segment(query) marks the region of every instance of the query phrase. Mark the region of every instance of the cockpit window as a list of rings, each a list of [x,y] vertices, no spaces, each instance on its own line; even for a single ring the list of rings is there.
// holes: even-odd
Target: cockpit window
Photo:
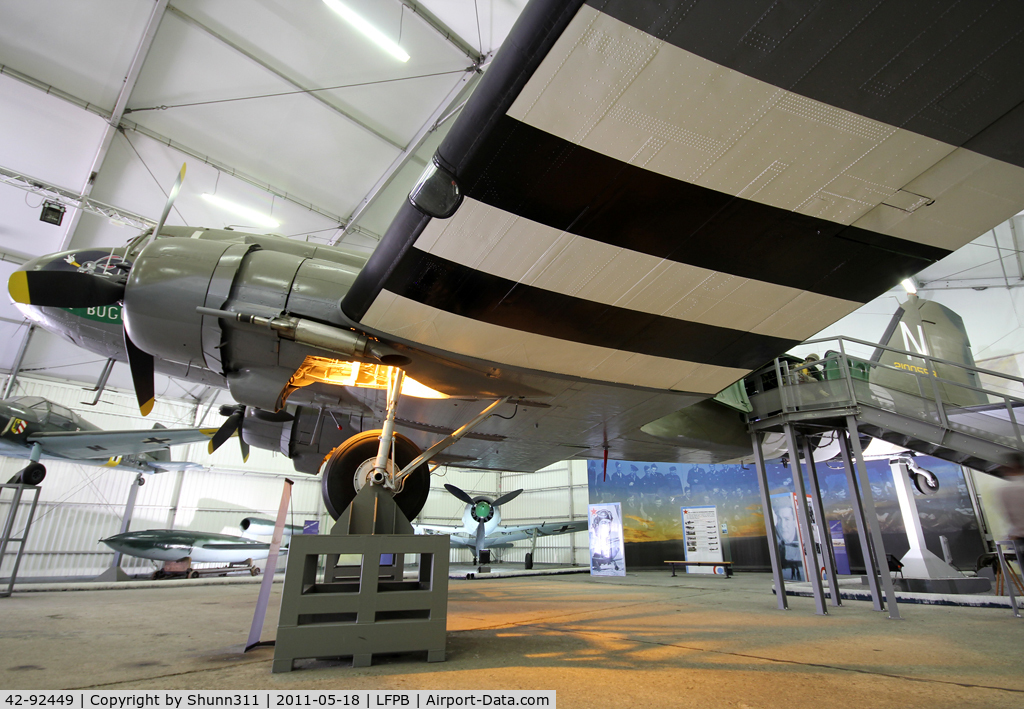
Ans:
[[[68,419],[72,419],[75,415],[68,409],[60,405],[51,403],[50,406],[50,411],[55,414],[63,417]]]
[[[21,407],[34,409],[40,411],[48,411],[48,402],[41,397],[31,396],[23,396],[19,397],[14,397],[10,400]]]

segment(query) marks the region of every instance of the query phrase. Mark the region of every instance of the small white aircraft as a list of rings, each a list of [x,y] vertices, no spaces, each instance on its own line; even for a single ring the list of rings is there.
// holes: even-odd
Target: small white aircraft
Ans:
[[[528,539],[535,541],[539,537],[583,531],[588,528],[588,519],[556,521],[517,526],[501,526],[500,506],[518,496],[523,490],[516,490],[494,499],[484,496],[473,497],[454,485],[444,484],[445,488],[455,497],[466,504],[461,526],[414,524],[416,534],[449,534],[452,548],[470,548],[473,552],[473,565],[479,560],[481,564],[489,563],[490,548],[512,548],[513,542]],[[527,556],[526,568],[532,568],[532,550]]]

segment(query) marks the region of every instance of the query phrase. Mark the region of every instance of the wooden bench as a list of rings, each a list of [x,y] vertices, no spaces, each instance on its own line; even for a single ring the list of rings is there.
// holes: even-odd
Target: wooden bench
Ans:
[[[672,577],[677,577],[676,570],[676,566],[720,566],[725,568],[725,577],[730,578],[732,574],[731,566],[732,562],[726,561],[689,561],[671,560],[663,562],[671,565]]]

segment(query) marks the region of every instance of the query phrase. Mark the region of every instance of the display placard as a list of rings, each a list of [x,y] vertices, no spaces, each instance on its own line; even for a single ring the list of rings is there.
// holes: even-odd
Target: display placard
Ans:
[[[623,541],[623,529],[620,503],[603,503],[589,505],[589,529],[591,574],[595,576],[625,576],[625,559]]]
[[[686,561],[722,562],[723,558],[721,531],[719,527],[717,508],[713,506],[696,506],[694,507],[682,507],[681,511]],[[687,573],[701,573],[706,574],[725,573],[725,567],[709,566],[687,567]]]

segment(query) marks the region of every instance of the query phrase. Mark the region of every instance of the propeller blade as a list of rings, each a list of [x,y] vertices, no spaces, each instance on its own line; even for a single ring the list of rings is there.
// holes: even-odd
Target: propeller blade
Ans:
[[[42,306],[76,308],[94,307],[116,303],[124,297],[125,285],[111,279],[93,274],[74,271],[16,271],[9,277],[8,290],[13,300],[18,303]]]
[[[154,367],[154,357],[138,348],[132,341],[125,330],[124,338],[128,360],[134,387],[142,416],[147,416],[152,410],[155,400]]]
[[[497,507],[501,505],[510,501],[515,498],[521,493],[523,492],[523,489],[519,489],[506,494],[498,498],[492,502],[492,506]]]
[[[183,163],[177,179],[169,194],[160,218],[147,244],[152,243],[158,236],[178,195],[186,173],[186,164]]]
[[[473,504],[473,500],[469,495],[459,488],[450,484],[444,484],[444,487],[454,496],[461,501],[467,504]]]
[[[243,462],[247,462],[249,458],[250,451],[250,447],[248,443],[244,441],[241,430],[239,430],[239,440],[241,453]]]
[[[478,558],[482,551],[486,550],[486,544],[485,523],[482,521],[478,523],[475,544],[476,554]]]
[[[215,451],[235,433],[239,428],[244,416],[244,408],[239,407],[233,410],[225,421],[214,435],[210,443],[210,450]]]

